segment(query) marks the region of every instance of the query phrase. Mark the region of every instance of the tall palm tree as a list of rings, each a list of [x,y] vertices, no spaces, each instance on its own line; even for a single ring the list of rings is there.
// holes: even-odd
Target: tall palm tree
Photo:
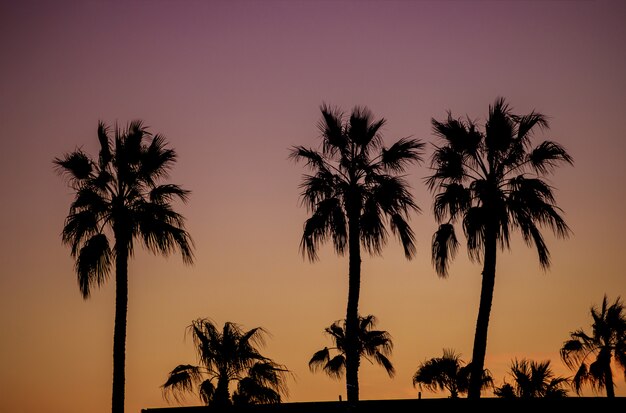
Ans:
[[[431,159],[434,172],[427,180],[428,187],[435,193],[434,215],[440,226],[432,238],[432,259],[439,277],[447,277],[450,259],[457,253],[458,245],[454,224],[461,221],[467,241],[469,258],[483,263],[481,294],[474,341],[468,398],[479,398],[482,372],[486,353],[488,328],[495,281],[497,248],[510,248],[510,235],[513,230],[519,229],[525,242],[536,247],[541,268],[547,269],[550,264],[550,254],[541,232],[541,227],[548,227],[559,237],[566,238],[570,231],[556,205],[552,188],[542,178],[562,163],[572,164],[573,160],[563,147],[553,141],[545,141],[536,146],[531,146],[531,138],[537,129],[548,129],[548,123],[544,115],[536,112],[521,116],[513,114],[504,99],[498,98],[490,109],[483,133],[473,120],[453,119],[451,113],[443,123],[432,119],[433,130],[442,142],[435,149]]]
[[[378,320],[372,314],[364,317],[359,317],[358,334],[358,345],[357,350],[360,358],[364,358],[372,363],[375,362],[384,368],[390,377],[395,376],[395,369],[389,359],[393,348],[392,338],[387,331],[377,330],[373,330]],[[345,319],[341,321],[337,321],[325,329],[326,334],[330,336],[335,344],[335,347],[330,348],[326,347],[313,355],[309,362],[309,367],[313,372],[321,370],[327,373],[330,377],[339,378],[345,373],[347,356],[346,345],[346,326]],[[331,350],[337,353],[331,359]]]
[[[257,404],[280,403],[282,398],[287,392],[285,380],[289,370],[261,354],[258,348],[264,344],[265,330],[259,327],[246,331],[236,324],[227,321],[221,330],[209,319],[196,319],[188,328],[197,351],[199,365],[179,365],[170,372],[167,380],[162,387],[165,399],[171,394],[178,402],[185,392],[193,391],[194,386],[197,385],[200,399],[209,406],[228,406],[232,404]],[[232,382],[236,382],[237,386],[231,398],[230,387]]]
[[[558,398],[567,397],[567,391],[564,387],[570,382],[567,378],[557,377],[556,378],[550,366],[550,361],[537,362],[525,359],[519,360],[512,361],[511,369],[509,374],[513,377],[514,385],[506,383],[494,390],[494,394],[499,397],[506,398]]]
[[[449,390],[451,398],[458,398],[459,394],[467,393],[469,382],[470,367],[471,363],[465,366],[460,356],[450,349],[443,349],[443,356],[429,359],[419,365],[417,370],[413,377],[413,385],[419,385],[421,389],[423,386],[428,390],[435,392],[439,390]],[[493,385],[493,380],[489,371],[484,369],[483,376],[483,389]]]
[[[388,236],[387,226],[400,239],[406,258],[411,259],[415,253],[414,234],[407,221],[409,212],[418,210],[404,178],[400,175],[410,164],[421,161],[423,143],[414,139],[402,138],[388,148],[384,147],[381,131],[386,119],[375,120],[370,110],[363,107],[355,107],[347,118],[340,110],[321,105],[322,118],[319,124],[322,140],[321,151],[298,146],[291,149],[291,157],[297,161],[303,161],[314,173],[303,177],[301,200],[312,214],[306,221],[300,246],[303,254],[314,262],[318,257],[317,253],[319,246],[330,238],[337,253],[342,256],[347,250],[349,255],[348,300],[346,314],[346,382],[348,402],[356,402],[359,398],[358,375],[359,366],[358,341],[358,310],[361,270],[361,248],[371,254],[380,254]]]
[[[135,240],[140,240],[149,251],[166,255],[178,249],[182,254],[183,262],[190,265],[193,260],[192,239],[184,227],[184,218],[173,210],[172,201],[176,199],[186,202],[190,192],[175,184],[160,184],[176,160],[176,151],[166,148],[165,138],[159,134],[153,136],[140,121],[134,121],[123,130],[116,126],[111,139],[109,127],[100,121],[97,132],[100,145],[99,158],[93,159],[80,148],[54,160],[57,170],[66,178],[75,195],[62,231],[62,241],[71,247],[71,255],[76,259],[75,268],[81,293],[84,299],[89,298],[93,288],[101,286],[108,278],[114,261],[115,268],[116,296],[114,330],[112,412],[119,413],[124,412],[125,384],[125,353],[128,293],[128,260],[134,253]]]
[[[605,389],[607,397],[615,397],[613,376],[611,365],[613,357],[618,366],[622,368],[626,380],[626,313],[619,296],[610,306],[606,295],[605,295],[600,309],[594,306],[590,309],[593,320],[591,336],[580,329],[570,333],[571,338],[564,343],[560,352],[563,360],[569,368],[577,371],[572,382],[576,393],[580,394],[583,384],[590,384],[595,391]]]

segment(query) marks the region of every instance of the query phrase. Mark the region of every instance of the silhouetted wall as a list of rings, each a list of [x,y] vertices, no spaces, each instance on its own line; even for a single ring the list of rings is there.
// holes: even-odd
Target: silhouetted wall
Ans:
[[[497,398],[485,398],[478,400],[440,398],[422,399],[375,400],[361,401],[355,407],[346,402],[312,402],[284,403],[277,405],[261,405],[218,409],[205,406],[187,407],[150,408],[142,409],[142,413],[300,413],[408,413],[431,412],[465,412],[469,411],[485,413],[498,412],[529,412],[533,413],[548,412],[573,412],[584,411],[591,412],[608,411],[622,412],[626,411],[626,397],[619,397],[612,399],[604,397],[570,397],[557,400],[542,399],[520,400],[509,400]]]

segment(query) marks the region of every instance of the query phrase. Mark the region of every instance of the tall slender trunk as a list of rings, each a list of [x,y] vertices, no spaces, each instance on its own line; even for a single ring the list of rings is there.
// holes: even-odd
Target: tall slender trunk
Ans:
[[[485,248],[481,290],[479,309],[476,326],[471,364],[471,370],[468,391],[468,399],[476,399],[480,398],[486,351],[487,346],[488,328],[493,297],[495,282],[497,243],[497,227],[494,225],[488,225],[485,231]]]
[[[358,373],[360,362],[360,357],[358,351],[358,307],[360,291],[361,264],[360,241],[360,206],[355,202],[351,202],[349,209],[349,275],[348,298],[346,317],[346,380],[347,399],[349,403],[355,403],[359,401],[359,392]]]
[[[125,387],[125,353],[127,318],[128,292],[128,244],[120,237],[116,236],[116,243],[115,247],[116,261],[116,296],[113,347],[113,375],[112,398],[112,413],[124,413]]]
[[[607,366],[604,371],[605,381],[606,390],[607,398],[615,398],[614,385],[611,368],[611,359],[609,356],[609,362],[608,360]]]

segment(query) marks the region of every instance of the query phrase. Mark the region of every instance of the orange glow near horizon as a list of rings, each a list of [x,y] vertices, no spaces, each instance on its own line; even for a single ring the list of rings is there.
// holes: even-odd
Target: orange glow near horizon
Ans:
[[[138,248],[129,267],[130,276],[126,376],[126,411],[166,406],[160,390],[168,372],[179,363],[196,363],[194,348],[184,329],[196,318],[209,317],[219,324],[232,320],[246,328],[262,326],[271,333],[264,352],[293,371],[288,402],[345,399],[345,382],[309,372],[307,363],[313,352],[330,344],[322,330],[346,315],[348,260],[324,246],[316,263],[303,259],[298,248],[307,211],[299,203],[299,185],[306,168],[287,159],[292,145],[318,146],[319,105],[325,102],[347,110],[363,104],[388,121],[383,131],[387,144],[408,135],[428,142],[427,160],[432,148],[431,118],[444,119],[447,111],[482,121],[496,96],[504,96],[518,114],[540,111],[548,116],[551,128],[535,138],[559,141],[574,158],[574,167],[561,167],[548,179],[574,235],[562,241],[545,232],[553,266],[542,272],[534,251],[516,233],[510,251],[499,252],[486,365],[501,385],[513,359],[549,360],[556,375],[572,376],[559,357],[559,349],[573,329],[591,330],[590,306],[601,304],[603,296],[626,299],[626,280],[622,260],[626,230],[626,141],[620,124],[626,105],[625,3],[614,1],[580,2],[408,2],[400,1],[288,2],[271,0],[266,2],[71,2],[8,4],[0,5],[0,42],[3,52],[2,76],[0,178],[3,190],[0,238],[0,324],[5,329],[0,344],[1,411],[68,413],[110,411],[114,301],[114,279],[83,301],[79,293],[69,250],[61,244],[60,234],[73,194],[53,169],[52,159],[78,147],[96,155],[98,120],[111,123],[143,119],[153,133],[162,133],[179,155],[169,181],[192,191],[189,204],[177,205],[196,244],[196,264],[184,267],[180,256],[156,257]],[[361,399],[417,398],[411,379],[419,363],[453,347],[466,363],[471,356],[480,289],[480,265],[470,261],[462,245],[446,279],[437,278],[430,259],[430,243],[436,224],[432,214],[432,197],[422,181],[430,172],[426,164],[412,167],[406,175],[422,213],[410,217],[417,239],[417,256],[408,262],[393,236],[380,257],[363,256],[360,313],[376,315],[379,327],[393,336],[396,377],[390,380],[380,367],[361,363]],[[624,374],[615,369],[616,395],[626,397]],[[422,397],[447,397],[445,393],[422,392]],[[189,395],[186,405],[200,404],[195,395]]]

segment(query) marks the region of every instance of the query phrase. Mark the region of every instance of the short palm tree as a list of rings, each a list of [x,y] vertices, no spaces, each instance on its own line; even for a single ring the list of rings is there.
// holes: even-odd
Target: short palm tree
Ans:
[[[375,362],[384,368],[390,377],[395,376],[395,370],[389,358],[392,352],[393,346],[391,337],[387,331],[377,330],[373,330],[378,320],[372,314],[364,317],[359,317],[358,334],[358,345],[357,349],[359,356],[371,362]],[[336,346],[330,348],[326,347],[313,355],[309,362],[309,368],[314,372],[322,370],[331,377],[336,378],[342,377],[346,370],[346,329],[345,320],[335,322],[325,329],[326,334],[330,336]],[[337,353],[331,357],[331,351]]]
[[[226,322],[221,330],[210,319],[196,319],[188,328],[188,333],[192,335],[193,341],[197,351],[199,365],[186,364],[175,367],[169,374],[167,380],[162,387],[164,397],[168,399],[170,395],[179,402],[186,392],[192,392],[196,385],[201,401],[210,406],[228,406],[232,404],[261,404],[280,403],[283,396],[287,396],[286,375],[290,372],[285,367],[262,355],[259,349],[264,343],[265,330],[259,327],[245,331],[236,323]],[[231,397],[230,383],[238,383]]]
[[[418,385],[430,391],[435,392],[442,390],[449,390],[451,398],[458,398],[459,394],[467,393],[469,382],[470,364],[465,365],[460,356],[450,349],[443,349],[443,356],[429,359],[419,365],[417,370],[413,377],[413,386]],[[493,382],[490,372],[484,369],[483,376],[483,389],[492,386]]]
[[[572,383],[576,393],[580,394],[583,384],[590,384],[595,391],[606,389],[606,397],[615,397],[613,376],[611,365],[613,357],[618,366],[622,368],[626,380],[626,313],[619,296],[611,306],[605,294],[600,310],[595,306],[590,309],[593,320],[591,336],[580,329],[570,333],[571,338],[564,343],[561,349],[561,357],[569,368],[576,371]]]
[[[502,398],[558,398],[567,397],[567,391],[564,387],[569,384],[569,379],[561,377],[556,377],[551,369],[549,360],[541,362],[530,361],[526,359],[512,361],[510,374],[513,378],[514,384],[505,383],[493,391],[495,395]]]
[[[432,239],[432,259],[439,277],[447,277],[449,264],[458,248],[454,224],[461,222],[467,241],[469,258],[483,263],[481,294],[474,341],[468,398],[479,398],[487,344],[487,335],[495,282],[497,249],[510,247],[510,234],[515,229],[519,229],[525,242],[536,247],[540,265],[546,270],[550,264],[549,252],[541,231],[542,226],[549,228],[559,237],[567,237],[570,231],[555,203],[553,189],[542,177],[553,171],[560,163],[572,164],[572,159],[563,147],[551,141],[545,141],[536,146],[531,146],[531,139],[537,128],[546,129],[549,125],[544,115],[534,112],[521,116],[513,114],[504,99],[498,98],[490,109],[483,133],[474,121],[452,118],[451,113],[443,123],[432,119],[434,133],[442,140],[439,146],[435,146],[431,165],[434,172],[427,180],[428,187],[435,192],[434,215],[440,225]]]
[[[371,254],[380,254],[388,236],[387,227],[400,239],[406,258],[411,259],[415,253],[414,234],[408,223],[409,212],[418,210],[404,178],[400,175],[410,164],[421,161],[423,144],[419,140],[402,138],[388,148],[384,147],[381,131],[386,119],[375,120],[367,108],[355,107],[348,118],[339,110],[322,105],[322,118],[319,125],[322,137],[321,151],[300,146],[292,148],[291,157],[297,161],[302,161],[313,171],[313,175],[304,175],[301,198],[312,215],[305,223],[300,249],[312,261],[317,260],[317,252],[321,244],[331,238],[336,253],[343,255],[347,250],[349,255],[348,298],[346,314],[346,381],[348,402],[356,402],[359,398],[358,375],[359,365],[358,340],[360,280],[361,274],[361,248]]]
[[[115,266],[116,295],[114,333],[112,412],[120,413],[124,412],[125,374],[125,353],[128,293],[128,260],[133,254],[136,240],[140,240],[149,251],[166,255],[178,249],[185,263],[190,265],[193,260],[192,241],[184,226],[184,218],[173,210],[171,202],[177,199],[186,202],[190,193],[177,185],[160,183],[168,174],[176,159],[175,151],[167,148],[165,138],[158,134],[153,136],[140,121],[133,121],[124,131],[116,126],[112,138],[109,129],[103,122],[99,123],[97,133],[100,145],[99,157],[93,159],[79,149],[54,160],[57,170],[68,179],[68,184],[76,194],[62,232],[62,241],[71,247],[71,255],[76,259],[75,268],[82,297],[88,299],[94,287],[99,287],[107,280],[113,265]]]

